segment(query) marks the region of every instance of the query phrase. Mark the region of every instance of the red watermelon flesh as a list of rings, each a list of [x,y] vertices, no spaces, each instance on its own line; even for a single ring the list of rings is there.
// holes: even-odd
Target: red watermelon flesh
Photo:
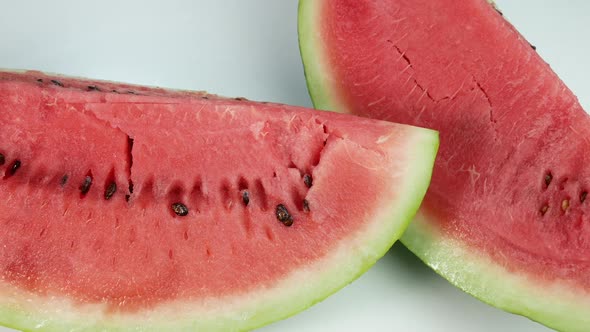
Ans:
[[[521,35],[486,0],[373,0],[369,1],[329,0],[318,1],[302,0],[300,4],[300,43],[311,95],[317,108],[338,110],[358,115],[433,128],[441,132],[441,146],[431,185],[417,219],[401,240],[422,259],[450,281],[485,301],[561,329],[582,330],[590,326],[590,202],[589,198],[590,120],[572,93]]]
[[[413,216],[427,187],[438,140],[435,132],[419,128],[280,105],[221,98],[203,93],[182,92],[50,76],[36,72],[20,73],[0,73],[0,151],[2,160],[0,186],[4,198],[0,202],[0,322],[17,328],[54,330],[85,329],[162,329],[239,330],[251,328],[292,314],[318,301],[354,279],[387,250]]]

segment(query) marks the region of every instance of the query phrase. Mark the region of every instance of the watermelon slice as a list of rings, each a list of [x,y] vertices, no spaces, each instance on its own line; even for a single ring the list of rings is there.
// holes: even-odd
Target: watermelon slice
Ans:
[[[590,226],[590,171],[587,166],[590,162],[590,119],[573,95],[527,41],[486,0],[381,0],[363,1],[341,0],[301,0],[299,16],[300,45],[310,91],[315,107],[437,129],[441,134],[441,147],[430,188],[415,221],[402,238],[402,242],[433,269],[454,284],[484,301],[511,312],[524,315],[550,326],[565,330],[587,330],[590,325]]]
[[[388,250],[415,214],[428,185],[438,144],[436,131],[288,106],[222,98],[204,93],[174,91],[45,75],[38,72],[17,73],[1,72],[0,77],[0,137],[1,191],[4,197],[0,202],[0,323],[20,329],[57,331],[72,330],[241,330],[253,328],[303,310],[355,279]]]

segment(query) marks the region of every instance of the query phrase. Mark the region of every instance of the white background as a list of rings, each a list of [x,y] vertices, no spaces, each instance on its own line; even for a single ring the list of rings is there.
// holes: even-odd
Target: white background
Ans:
[[[121,1],[110,0],[94,1],[30,1],[0,0],[0,67],[9,68],[37,69],[73,75],[178,88],[205,90],[224,95],[310,106],[298,51],[296,27],[297,0]],[[524,318],[505,313],[479,302],[450,285],[427,268],[402,246],[397,244],[378,264],[357,281],[323,302],[292,318],[268,326],[262,331],[416,331],[547,331],[547,329]],[[497,0],[506,17],[514,23],[578,96],[585,109],[590,110],[590,2],[582,0],[565,1],[549,0]]]

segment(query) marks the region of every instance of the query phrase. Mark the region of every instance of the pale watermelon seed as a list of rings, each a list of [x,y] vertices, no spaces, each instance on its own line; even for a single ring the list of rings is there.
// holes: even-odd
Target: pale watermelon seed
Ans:
[[[540,210],[541,215],[545,215],[549,208],[549,206],[548,205],[544,205]]]
[[[570,204],[570,203],[569,199],[566,199],[562,201],[561,206],[561,207],[564,212],[569,208]]]

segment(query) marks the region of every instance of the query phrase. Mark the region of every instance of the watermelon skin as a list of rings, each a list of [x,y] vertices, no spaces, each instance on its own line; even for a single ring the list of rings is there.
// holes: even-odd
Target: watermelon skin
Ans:
[[[587,203],[585,199],[588,175],[586,171],[589,127],[588,117],[575,97],[535,52],[529,43],[486,1],[398,1],[390,0],[359,2],[340,0],[311,1],[301,0],[299,12],[300,46],[309,89],[315,107],[432,128],[440,131],[442,143],[431,186],[420,211],[402,239],[404,244],[438,273],[463,290],[490,304],[561,330],[584,331],[590,324],[590,295],[588,254]],[[548,186],[545,181],[548,175],[552,178]]]
[[[67,330],[179,330],[234,331],[251,329],[304,310],[352,281],[369,268],[398,239],[417,210],[428,185],[439,141],[435,131],[287,106],[224,98],[203,93],[175,91],[47,75],[37,72],[1,72],[0,77],[0,116],[3,163],[0,185],[7,198],[2,201],[0,265],[0,323],[22,330],[62,331]],[[285,204],[294,218],[290,228],[277,221],[273,207],[280,202]],[[190,210],[187,216],[174,215],[169,203],[184,201]],[[83,195],[80,185],[90,169],[93,185]],[[104,197],[111,182],[116,182],[118,191],[108,200]],[[197,198],[191,181],[197,173],[202,175]],[[250,190],[250,202],[243,207],[243,185]],[[266,191],[265,199],[253,184],[258,177]],[[310,172],[314,184],[307,185],[299,171]],[[12,175],[15,157],[23,162]],[[307,199],[310,212],[303,210],[302,199]]]

